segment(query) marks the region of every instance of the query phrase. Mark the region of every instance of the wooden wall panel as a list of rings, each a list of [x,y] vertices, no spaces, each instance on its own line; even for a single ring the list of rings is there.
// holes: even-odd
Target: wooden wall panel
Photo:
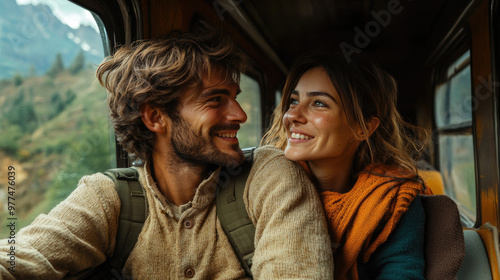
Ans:
[[[480,221],[476,225],[482,224],[488,221],[498,228],[500,222],[499,211],[498,174],[499,170],[498,161],[498,152],[496,130],[496,99],[492,90],[492,77],[491,44],[489,20],[489,0],[483,0],[472,14],[469,20],[472,40],[471,53],[472,86],[473,92],[473,102],[477,102],[477,106],[474,111],[474,128],[476,151],[476,173],[477,183],[479,187],[478,197],[478,201],[481,213]]]

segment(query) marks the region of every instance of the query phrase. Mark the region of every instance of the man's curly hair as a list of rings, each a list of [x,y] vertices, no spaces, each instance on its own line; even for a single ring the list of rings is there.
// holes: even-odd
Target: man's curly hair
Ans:
[[[245,57],[236,47],[226,33],[219,29],[203,26],[191,33],[172,32],[167,37],[139,41],[123,46],[117,50],[115,54],[109,57],[98,67],[96,75],[99,81],[108,91],[108,103],[110,110],[110,115],[118,141],[128,153],[135,154],[136,159],[149,160],[151,155],[156,135],[143,124],[141,117],[141,107],[146,104],[160,108],[171,116],[176,116],[179,97],[189,88],[198,86],[202,84],[202,78],[205,73],[209,75],[213,71],[222,71],[225,75],[225,82],[233,82],[239,83],[240,74],[244,69]]]

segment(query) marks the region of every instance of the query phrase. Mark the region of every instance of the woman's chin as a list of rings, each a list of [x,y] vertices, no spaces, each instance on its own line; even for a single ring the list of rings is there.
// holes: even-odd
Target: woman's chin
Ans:
[[[304,155],[301,151],[297,151],[294,149],[290,149],[286,148],[284,152],[286,158],[292,161],[302,161],[306,160],[306,159]]]

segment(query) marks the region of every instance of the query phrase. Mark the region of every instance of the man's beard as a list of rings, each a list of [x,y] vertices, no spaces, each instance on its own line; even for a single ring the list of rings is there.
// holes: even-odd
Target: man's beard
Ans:
[[[200,132],[197,133],[181,116],[174,116],[172,119],[172,133],[171,142],[175,153],[180,159],[187,163],[195,165],[212,165],[230,167],[235,167],[239,165],[243,162],[244,158],[243,154],[238,144],[235,144],[230,147],[238,154],[236,155],[232,155],[226,154],[219,150],[213,141],[212,135],[213,137],[217,131],[230,130],[239,130],[239,124],[217,125],[211,128],[208,135],[204,135]]]

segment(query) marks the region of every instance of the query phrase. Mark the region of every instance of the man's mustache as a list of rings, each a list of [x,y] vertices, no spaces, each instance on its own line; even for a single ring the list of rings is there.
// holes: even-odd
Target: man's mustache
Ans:
[[[232,130],[238,130],[240,129],[240,125],[238,124],[219,124],[217,125],[216,125],[210,129],[210,135],[212,135],[219,131]]]

